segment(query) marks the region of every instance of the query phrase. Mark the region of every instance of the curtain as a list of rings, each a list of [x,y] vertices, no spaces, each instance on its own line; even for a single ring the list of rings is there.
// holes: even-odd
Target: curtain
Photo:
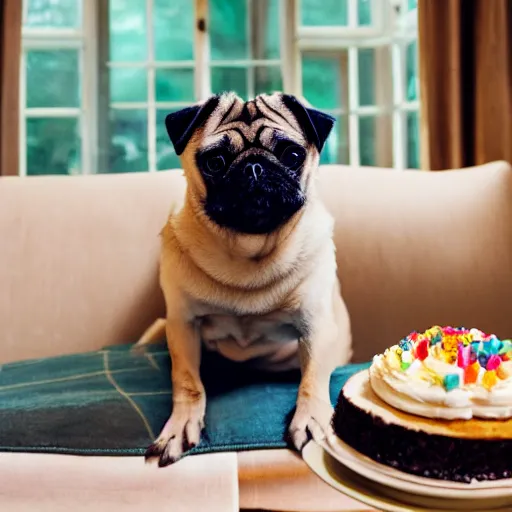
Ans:
[[[477,165],[496,160],[506,160],[512,163],[512,0],[418,0],[418,9],[420,101],[421,105],[421,124],[420,131],[422,151],[421,158],[423,168],[437,170]]]
[[[19,72],[21,45],[22,0],[0,0],[0,175],[18,175],[19,148],[18,144],[19,128]]]

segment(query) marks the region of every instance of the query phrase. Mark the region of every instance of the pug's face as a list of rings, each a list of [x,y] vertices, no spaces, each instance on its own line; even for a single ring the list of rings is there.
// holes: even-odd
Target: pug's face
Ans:
[[[330,116],[304,106],[295,97],[279,94],[258,96],[252,101],[244,102],[232,93],[211,98],[203,104],[171,114],[166,118],[166,126],[177,153],[182,155],[182,161],[188,180],[200,202],[206,216],[218,226],[239,234],[270,234],[288,222],[306,204],[309,178],[318,164],[318,156],[333,125],[333,120]]]

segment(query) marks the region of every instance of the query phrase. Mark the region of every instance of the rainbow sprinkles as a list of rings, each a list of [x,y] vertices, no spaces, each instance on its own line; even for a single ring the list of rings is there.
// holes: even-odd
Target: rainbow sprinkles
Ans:
[[[493,418],[512,418],[512,340],[499,340],[493,333],[489,335],[477,329],[472,329],[435,326],[423,332],[413,332],[381,354],[375,356],[370,371],[372,388],[383,400],[399,409],[422,416],[447,419]]]
[[[422,333],[413,332],[399,342],[398,346],[394,346],[389,349],[396,357],[396,363],[403,372],[416,371],[422,364],[433,384],[442,384],[447,391],[473,384],[480,384],[487,389],[492,389],[500,380],[506,380],[512,377],[512,340],[499,340],[494,334],[488,335],[477,329],[471,329],[435,326]],[[453,374],[444,372],[441,375],[424,363],[430,357],[434,359],[454,366]]]

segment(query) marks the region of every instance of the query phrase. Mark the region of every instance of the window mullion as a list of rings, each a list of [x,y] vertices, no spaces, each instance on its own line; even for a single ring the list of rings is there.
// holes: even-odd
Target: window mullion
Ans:
[[[208,0],[195,0],[194,3],[194,32],[195,36],[194,41],[195,72],[194,74],[195,92],[196,100],[204,100],[211,95],[210,62],[210,48],[209,33],[210,33]]]
[[[357,111],[359,104],[358,64],[358,49],[355,47],[350,47],[348,51],[348,76],[349,114],[349,160],[351,166],[360,166],[360,161],[359,127],[359,118]]]
[[[380,0],[367,0],[371,2],[371,24],[374,29],[380,34],[384,34],[387,27],[386,18],[386,13],[385,4]]]
[[[156,129],[156,116],[155,93],[155,67],[152,65],[155,60],[153,18],[153,0],[146,0],[146,22],[147,44],[147,62],[150,64],[147,68],[147,99],[148,103],[147,112],[147,151],[149,172],[153,172],[157,170],[157,157],[156,142],[157,138]]]
[[[359,166],[360,162],[359,115],[356,113],[359,106],[359,82],[358,77],[359,73],[358,48],[351,45],[348,49],[348,74],[349,114],[349,161],[351,166]],[[348,27],[353,30],[357,28],[358,23],[357,6],[357,0],[348,0]]]
[[[81,116],[82,110],[80,107],[33,107],[29,108],[25,108],[24,113],[27,118],[67,118],[72,117],[77,118]]]
[[[27,85],[26,80],[26,50],[22,49],[21,53],[19,93],[19,120],[20,118],[19,126],[19,176],[27,176],[27,132],[26,127],[27,121],[27,117],[25,112],[27,103],[26,90]]]
[[[52,44],[53,43],[58,45],[60,42],[65,41],[75,42],[75,44],[80,44],[85,34],[83,28],[77,29],[67,29],[63,28],[49,29],[43,29],[31,27],[22,27],[22,40],[27,41],[32,40],[41,42],[42,46],[46,43]]]
[[[405,94],[404,92],[405,72],[404,52],[401,43],[397,41],[391,47],[392,54],[393,98],[394,111],[393,116],[393,155],[394,167],[399,170],[405,169],[406,155],[406,146],[405,141],[406,137],[405,122],[405,114],[401,107],[404,102]]]
[[[347,4],[348,10],[348,26],[352,29],[357,28],[358,24],[358,4],[357,0],[348,0]]]
[[[400,16],[402,19],[406,18],[408,10],[408,0],[401,0],[399,8],[400,8]]]
[[[254,49],[253,47],[254,43],[253,36],[252,23],[253,9],[252,0],[246,0],[246,27],[248,60],[252,60],[254,56]],[[246,71],[247,87],[246,89],[247,99],[253,99],[255,92],[255,71],[254,67],[252,63],[247,66]]]
[[[279,5],[280,7],[280,57],[282,65],[283,89],[285,93],[302,96],[302,78],[301,73],[302,65],[301,61],[302,55],[299,48],[297,34],[300,21],[299,16],[299,0],[281,0]]]
[[[97,0],[97,6],[96,20],[97,40],[96,46],[97,52],[97,90],[96,95],[97,130],[96,166],[97,172],[101,173],[110,172],[111,131],[110,116],[111,109],[115,107],[110,102],[110,71],[109,67],[110,49],[109,45],[110,35],[109,27],[110,23],[109,0]]]
[[[80,53],[81,76],[80,78],[82,86],[80,126],[81,136],[81,172],[85,174],[96,173],[98,162],[97,154],[98,150],[98,118],[97,114],[98,100],[97,96],[98,90],[98,29],[97,1],[87,1],[81,8],[84,33],[83,47]]]

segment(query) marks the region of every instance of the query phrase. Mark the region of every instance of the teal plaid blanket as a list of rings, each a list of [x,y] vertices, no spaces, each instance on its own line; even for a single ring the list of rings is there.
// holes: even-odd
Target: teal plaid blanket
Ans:
[[[6,364],[0,368],[0,451],[8,451],[103,455],[141,455],[158,434],[171,412],[170,361],[166,346],[162,344],[149,347],[144,354],[137,355],[130,350],[131,346],[109,347],[99,351],[59,357]],[[201,443],[189,453],[200,453],[286,447],[285,434],[294,407],[300,375],[295,372],[276,375],[253,371],[243,364],[230,362],[215,354],[205,353],[201,370],[208,397],[205,434]],[[350,375],[369,365],[347,365],[336,370],[331,377],[331,400],[334,405],[341,388]]]

